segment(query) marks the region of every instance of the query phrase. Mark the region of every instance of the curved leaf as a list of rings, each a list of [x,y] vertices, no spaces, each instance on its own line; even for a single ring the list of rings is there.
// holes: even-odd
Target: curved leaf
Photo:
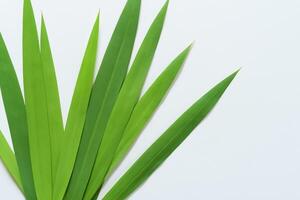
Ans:
[[[36,197],[33,179],[32,168],[31,162],[28,131],[26,113],[24,102],[20,86],[18,81],[17,76],[15,71],[7,49],[1,34],[0,35],[0,87],[5,110],[9,126],[11,136],[17,161],[23,188],[25,197],[31,200],[35,200]]]

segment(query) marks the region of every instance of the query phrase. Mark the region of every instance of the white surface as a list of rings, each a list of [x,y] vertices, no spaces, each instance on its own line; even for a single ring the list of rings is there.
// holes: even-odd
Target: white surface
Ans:
[[[135,200],[172,199],[239,200],[280,200],[284,199],[295,200],[300,199],[300,158],[300,130],[299,126],[300,112],[300,81],[299,77],[300,69],[300,30],[299,26],[300,10],[300,0],[255,0],[249,1],[229,0],[225,1],[209,0],[171,0],[166,23],[155,59],[147,81],[146,88],[152,82],[168,63],[173,58],[192,41],[197,41],[185,67],[169,95],[124,163],[104,189],[106,191],[133,162],[184,110],[213,85],[238,68],[244,67],[211,115],[193,133],[149,180],[130,199]],[[54,55],[64,116],[66,116],[82,56],[91,27],[99,8],[101,12],[100,58],[103,53],[125,1],[97,0],[32,0],[39,23],[39,10],[44,12]],[[22,1],[0,0],[0,29],[6,41],[21,80],[21,41]],[[164,2],[163,0],[143,0],[142,11],[135,52],[152,20]],[[22,199],[21,195],[0,163],[0,189],[1,199]],[[6,119],[1,104],[1,128],[9,138]]]

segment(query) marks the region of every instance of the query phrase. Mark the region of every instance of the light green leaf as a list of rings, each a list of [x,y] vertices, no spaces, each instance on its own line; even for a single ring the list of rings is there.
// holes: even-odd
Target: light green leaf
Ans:
[[[26,112],[23,98],[20,86],[11,60],[7,48],[0,33],[0,87],[5,110],[9,126],[11,136],[17,161],[21,179],[25,197],[31,200],[35,200],[36,198],[35,190],[34,186],[32,170],[30,154],[27,123]]]
[[[121,15],[108,46],[102,62],[92,92],[91,96],[85,124],[77,158],[72,176],[65,199],[70,200],[82,199],[92,171],[100,143],[110,114],[120,90],[122,84],[126,75],[131,56],[137,30],[140,7],[140,0],[129,0],[126,5]]]
[[[51,141],[52,163],[52,181],[54,182],[55,175],[57,170],[59,155],[61,143],[64,131],[62,116],[60,104],[59,94],[56,77],[55,72],[54,64],[53,60],[50,46],[47,32],[44,20],[42,16],[41,35],[41,54],[43,65],[44,80],[47,102],[48,117],[49,123],[49,128]]]
[[[106,200],[121,200],[125,199],[137,188],[150,177],[153,172],[163,163],[180,144],[184,141],[193,130],[208,114],[214,107],[231,82],[234,78],[238,72],[235,72],[217,85],[211,90],[207,93],[201,98],[193,105],[179,118],[173,123],[171,127],[167,129],[165,133],[153,144],[148,149],[121,178],[106,195],[103,199]]]
[[[89,183],[89,185],[86,191],[85,197],[89,199],[97,192],[103,183],[103,182],[121,138],[135,105],[139,98],[147,75],[155,53],[159,40],[163,26],[168,5],[168,1],[161,10],[151,26],[139,50],[131,68],[125,80],[112,112],[105,131],[102,142],[99,149],[96,161]]]
[[[62,199],[66,191],[73,169],[76,158],[77,152],[81,137],[82,132],[84,125],[86,114],[87,109],[90,97],[93,81],[94,72],[98,45],[99,21],[99,15],[98,15],[91,33],[85,53],[82,63],[79,75],[77,81],[70,108],[66,125],[64,137],[63,142],[63,151],[60,155],[60,160],[57,171],[55,180],[54,189],[54,199],[58,200]]]
[[[138,102],[133,111],[125,130],[120,143],[117,150],[112,164],[110,170],[109,175],[115,169],[124,158],[135,142],[148,122],[151,118],[160,104],[163,100],[175,79],[178,73],[182,67],[190,51],[191,47],[190,45],[172,61],[172,62],[161,74],[150,87],[143,96]]]
[[[23,192],[22,184],[18,168],[16,159],[14,153],[11,149],[6,140],[2,132],[0,130],[0,158],[11,176],[21,191]]]
[[[24,80],[25,102],[26,107],[28,124],[30,149],[34,181],[38,200],[39,199],[48,200],[52,200],[52,181],[50,136],[48,120],[47,100],[46,96],[41,55],[40,53],[38,35],[33,10],[30,0],[24,0],[23,17],[23,70]]]

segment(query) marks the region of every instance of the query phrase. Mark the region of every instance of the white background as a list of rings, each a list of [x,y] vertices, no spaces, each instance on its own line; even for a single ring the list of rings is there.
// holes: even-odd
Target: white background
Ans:
[[[192,52],[179,78],[163,104],[124,163],[106,186],[106,192],[112,185],[145,149],[190,105],[207,90],[230,73],[242,66],[242,70],[213,112],[139,190],[132,195],[130,199],[137,200],[169,199],[214,200],[281,200],[285,199],[296,200],[300,198],[300,130],[299,126],[300,116],[300,27],[300,0],[254,0],[250,1],[230,0],[171,0],[165,26],[155,59],[146,84],[146,89],[156,77],[173,58],[192,41],[196,41]],[[77,75],[88,36],[99,8],[101,13],[100,60],[124,4],[126,0],[32,0],[39,25],[41,10],[44,13],[55,60],[64,118],[66,117]],[[0,29],[6,41],[20,80],[22,80],[21,32],[22,12],[22,0],[0,0]],[[163,0],[143,0],[141,17],[134,55],[151,22],[163,4]],[[24,199],[0,163],[0,199]],[[5,115],[1,102],[1,129],[10,141]]]

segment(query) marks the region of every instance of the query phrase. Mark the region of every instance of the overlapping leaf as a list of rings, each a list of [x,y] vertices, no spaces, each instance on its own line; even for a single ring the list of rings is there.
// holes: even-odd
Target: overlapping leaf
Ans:
[[[23,65],[25,104],[14,68],[0,33],[0,87],[14,147],[13,151],[0,131],[0,158],[8,171],[28,200],[67,200],[96,199],[99,192],[105,180],[124,158],[164,98],[175,79],[190,51],[189,47],[179,54],[155,81],[140,99],[141,92],[157,47],[163,26],[168,5],[168,0],[153,22],[135,58],[128,74],[128,66],[130,62],[138,26],[141,0],[128,0],[115,29],[106,51],[94,84],[93,79],[98,45],[99,15],[96,20],[88,42],[75,88],[68,116],[65,131],[63,125],[57,82],[52,55],[44,19],[42,18],[40,42],[38,37],[34,15],[30,0],[24,0],[23,15]],[[146,180],[171,154],[188,136],[197,125],[203,120],[216,104],[238,72],[234,72],[202,97],[168,128],[162,136],[142,155],[105,196],[104,200],[122,200],[126,198]]]
[[[48,200],[52,200],[52,181],[51,158],[50,137],[48,117],[47,101],[45,89],[44,78],[41,55],[40,54],[39,42],[35,20],[32,7],[30,0],[24,0],[23,17],[23,68],[24,82],[25,100],[28,124],[30,150],[32,165],[35,187],[38,199]]]
[[[11,136],[13,143],[15,154],[17,161],[24,193],[27,198],[32,200],[36,199],[32,170],[30,154],[27,123],[26,112],[24,102],[20,86],[11,60],[7,49],[1,34],[0,35],[0,87],[5,110],[9,126]]]
[[[90,98],[90,94],[93,82],[93,78],[95,66],[98,44],[99,22],[99,15],[98,15],[91,33],[85,53],[82,63],[79,75],[77,81],[72,100],[69,112],[64,135],[62,152],[60,155],[60,160],[57,171],[54,186],[54,199],[58,200],[62,199],[68,186],[69,180],[71,176],[76,158],[77,153],[86,116],[86,112]]]
[[[191,46],[189,46],[173,60],[173,61],[162,73],[154,82],[139,101],[135,107],[130,119],[123,134],[122,139],[119,145],[110,168],[110,174],[118,165],[123,159],[131,148],[146,125],[166,95],[168,91],[175,79],[178,73],[182,67],[189,53]]]
[[[138,100],[155,53],[159,40],[163,26],[168,5],[168,1],[161,10],[151,26],[139,50],[131,68],[125,80],[120,92],[105,130],[102,142],[100,146],[96,161],[94,167],[85,196],[85,199],[90,199],[97,191],[101,186],[107,173],[118,145],[135,105]]]
[[[48,115],[49,129],[51,142],[52,164],[52,181],[54,182],[55,175],[57,170],[57,167],[59,159],[59,155],[61,148],[61,143],[63,135],[64,130],[61,110],[60,103],[59,94],[56,77],[53,59],[50,46],[47,32],[44,20],[42,17],[41,34],[41,54],[43,71],[45,88],[46,95]]]
[[[108,193],[104,198],[104,200],[120,200],[125,199],[151,175],[170,155],[186,138],[192,131],[208,114],[214,107],[231,82],[234,78],[238,72],[236,72],[229,76],[217,85],[207,93],[201,98],[193,105],[179,118],[173,123],[171,127],[167,129],[165,133],[153,144],[147,150],[121,178],[115,185]]]
[[[92,171],[98,150],[106,125],[108,119],[117,97],[121,86],[126,75],[128,66],[131,56],[137,30],[140,8],[140,0],[129,0],[124,9],[121,15],[106,51],[100,69],[93,87],[86,119],[81,142],[74,170],[65,199],[73,200],[76,199],[82,199]]]

